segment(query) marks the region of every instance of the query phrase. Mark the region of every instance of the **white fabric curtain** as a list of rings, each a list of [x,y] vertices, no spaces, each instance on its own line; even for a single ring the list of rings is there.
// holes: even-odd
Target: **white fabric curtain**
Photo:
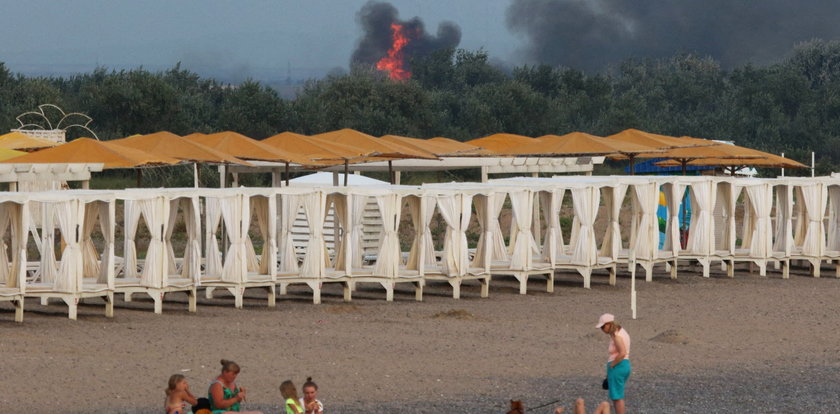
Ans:
[[[8,280],[10,268],[10,262],[8,256],[8,247],[5,241],[5,234],[11,221],[11,203],[0,203],[0,283],[5,284]]]
[[[658,222],[656,216],[656,211],[658,203],[658,197],[657,188],[654,183],[646,183],[644,184],[638,184],[633,186],[635,195],[634,202],[637,203],[637,209],[639,213],[639,222],[634,246],[635,257],[641,259],[646,259],[651,260],[655,258],[658,250]]]
[[[514,270],[527,270],[531,268],[533,260],[532,251],[532,243],[534,239],[531,233],[531,226],[533,210],[533,193],[527,189],[520,191],[511,191],[509,195],[511,199],[512,211],[512,222],[516,226],[512,226],[511,243],[512,249],[510,269]],[[515,229],[515,236],[513,232]]]
[[[794,246],[797,247],[802,248],[803,244],[805,241],[808,225],[807,209],[804,197],[803,190],[801,186],[794,187],[795,200],[793,208],[793,234]]]
[[[623,202],[627,189],[626,185],[619,184],[614,187],[603,187],[605,191],[603,193],[604,203],[606,208],[608,224],[606,228],[605,233],[600,252],[601,256],[617,259],[622,246],[621,232],[619,218]]]
[[[836,185],[830,185],[828,189],[829,204],[828,221],[827,249],[833,251],[840,251],[840,186]]]
[[[736,229],[734,212],[736,201],[738,197],[740,189],[729,183],[723,183],[717,184],[713,183],[712,191],[713,189],[719,198],[719,202],[715,204],[715,216],[720,217],[720,221],[714,224],[715,228],[722,226],[721,240],[712,239],[713,244],[712,251],[718,250],[733,253],[736,240]]]
[[[219,243],[222,241],[217,238],[222,213],[221,210],[222,199],[215,197],[209,197],[205,199],[206,219],[206,240],[205,244],[206,254],[205,274],[209,277],[214,278],[220,277],[222,273],[222,255]]]
[[[789,255],[794,244],[791,219],[792,201],[791,187],[787,185],[780,185],[775,187],[776,191],[775,201],[776,199],[775,218],[776,222],[775,226],[774,237],[773,251],[782,252],[786,255]]]
[[[666,203],[668,218],[666,225],[665,239],[663,249],[670,252],[676,257],[681,249],[680,234],[680,228],[681,218],[679,217],[680,211],[680,206],[684,197],[685,189],[685,185],[675,182],[664,185],[662,186],[666,199]]]
[[[150,236],[150,240],[145,259],[141,277],[141,284],[148,287],[161,288],[167,285],[167,259],[163,239],[167,231],[166,228],[169,221],[168,204],[162,197],[157,197],[149,199],[139,200],[137,204],[146,223],[149,229]]]
[[[535,191],[531,193],[533,199],[531,203],[532,207],[532,216],[531,233],[532,237],[531,246],[532,251],[535,257],[542,257],[541,242],[542,227],[540,211],[541,206],[540,199],[540,195],[543,191]]]
[[[555,189],[551,191],[544,191],[540,193],[540,201],[545,222],[546,222],[546,233],[544,239],[542,252],[544,259],[553,265],[557,263],[558,256],[564,252],[564,242],[559,220],[559,215],[565,193],[565,189]]]
[[[814,257],[819,257],[823,254],[825,242],[823,222],[823,217],[825,210],[825,198],[823,185],[815,183],[815,184],[800,186],[803,198],[805,210],[805,215],[807,219],[806,231],[802,246],[802,251],[803,255]]]
[[[239,194],[233,196],[225,197],[220,200],[222,218],[229,243],[230,243],[223,262],[221,279],[226,282],[239,283],[246,281],[248,269],[246,261],[246,248],[247,230],[250,224],[249,203],[248,197]]]
[[[11,226],[11,247],[12,251],[11,270],[6,280],[6,287],[25,289],[25,276],[27,241],[29,233],[28,229],[29,225],[29,206],[25,204],[14,204],[9,206],[6,210],[10,219]]]
[[[345,271],[352,268],[351,259],[349,255],[349,247],[351,234],[348,230],[348,197],[343,194],[333,194],[327,197],[328,205],[333,205],[334,217],[335,217],[334,224],[340,231],[335,240],[335,254],[333,260],[333,267],[339,271]]]
[[[99,214],[98,215],[100,228],[103,235],[105,246],[101,259],[99,272],[97,278],[97,283],[102,284],[107,284],[113,289],[113,280],[111,276],[113,275],[115,235],[115,221],[114,206],[113,202],[102,202],[98,203]]]
[[[392,278],[398,275],[401,260],[401,256],[398,233],[401,213],[401,196],[392,192],[391,194],[377,195],[375,198],[381,214],[383,230],[379,246],[379,250],[374,268],[374,274]]]
[[[418,196],[411,196],[407,198],[409,207],[409,211],[415,231],[415,236],[409,253],[409,257],[406,266],[407,269],[416,270],[422,274],[426,267],[432,267],[436,265],[434,245],[430,229],[431,221],[434,215],[436,201],[434,197],[423,195]]]
[[[743,212],[741,231],[741,240],[740,247],[749,249],[757,226],[757,218],[754,204],[747,186],[742,192],[744,192],[743,203],[744,207]],[[735,191],[741,192],[741,189]]]
[[[324,230],[324,219],[326,200],[325,194],[318,192],[314,192],[303,197],[303,206],[307,219],[310,236],[306,249],[305,258],[301,270],[301,276],[309,278],[323,278],[325,270],[325,262],[329,259],[325,253]]]
[[[137,200],[125,200],[124,205],[124,276],[127,278],[136,278],[137,274],[136,270],[137,266],[137,252],[135,240],[141,214]]]
[[[43,283],[55,283],[58,276],[58,269],[56,265],[55,244],[54,236],[55,232],[55,225],[56,207],[51,203],[38,203],[41,214],[41,241],[40,280]]]
[[[172,237],[177,220],[179,210],[180,200],[176,198],[169,200],[169,207],[168,222],[164,239],[164,247],[167,257],[167,271],[169,275],[173,275],[177,274],[176,258],[172,241]]]
[[[702,255],[707,255],[711,253],[712,237],[714,233],[711,211],[713,205],[712,186],[710,182],[705,181],[701,182],[695,182],[690,185],[692,198],[691,196],[692,218],[690,223],[689,236],[687,246],[687,250],[693,254]]]
[[[600,193],[594,187],[572,188],[572,195],[574,211],[575,215],[578,219],[579,225],[576,241],[572,251],[572,263],[579,265],[588,265],[595,264],[597,257],[597,246],[593,227],[598,206],[600,199]]]
[[[772,249],[770,208],[772,203],[769,186],[764,184],[759,185],[752,185],[745,188],[750,201],[750,205],[752,209],[752,220],[754,224],[752,227],[749,247],[750,255],[754,257],[758,257],[762,258],[769,257]]]
[[[81,242],[83,261],[84,277],[95,277],[99,275],[100,269],[100,258],[92,239],[93,230],[96,224],[99,213],[99,202],[94,201],[87,203],[83,203],[85,216]]]
[[[368,203],[369,196],[359,194],[348,194],[350,201],[349,205],[350,209],[350,238],[347,249],[348,253],[352,256],[352,267],[359,268],[363,265],[364,249],[363,240],[364,232],[364,226],[363,222],[365,209]]]
[[[248,227],[246,228],[244,233],[245,257],[246,267],[249,272],[258,272],[260,267],[260,263],[257,257],[253,241],[251,240]],[[252,198],[246,195],[242,197],[249,198],[250,210],[242,212],[247,215],[248,215],[249,223],[253,213],[256,213],[256,208],[255,201],[262,197],[256,197]]]
[[[251,203],[254,211],[257,218],[257,222],[260,233],[263,240],[263,247],[261,256],[259,262],[258,268],[254,270],[264,275],[269,273],[269,266],[274,261],[272,255],[274,241],[269,229],[270,225],[269,220],[269,198],[260,196],[251,199]]]
[[[280,235],[279,239],[280,243],[279,249],[280,251],[280,272],[285,273],[297,273],[299,269],[297,255],[295,251],[294,241],[292,232],[302,201],[302,196],[293,194],[285,195],[281,195]]]
[[[199,201],[197,197],[181,198],[181,206],[183,213],[183,217],[187,239],[182,265],[181,274],[182,277],[191,278],[197,282],[200,280],[201,264],[201,225],[200,227]]]
[[[80,207],[80,202],[75,200],[56,203],[55,209],[58,225],[65,243],[54,285],[54,289],[59,292],[79,292],[82,288],[83,266],[82,250],[80,245],[81,227],[84,217],[84,213]]]
[[[485,195],[477,195],[474,197],[476,214],[481,230],[474,257],[471,266],[484,268],[488,261],[505,261],[509,260],[509,256],[502,233],[499,221],[499,216],[506,200],[507,194],[503,193],[492,193]]]
[[[465,194],[449,194],[437,196],[439,210],[447,225],[447,230],[445,235],[442,266],[445,274],[452,276],[461,276],[467,273],[469,264],[468,251],[468,245],[466,235],[466,227],[470,220],[472,196]]]

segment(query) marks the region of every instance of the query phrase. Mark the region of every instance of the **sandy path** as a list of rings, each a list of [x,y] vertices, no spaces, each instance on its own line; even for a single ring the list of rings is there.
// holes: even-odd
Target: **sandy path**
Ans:
[[[385,303],[383,291],[362,285],[351,304],[342,303],[339,288],[328,287],[321,306],[312,305],[304,289],[290,289],[274,309],[266,308],[259,292],[250,293],[244,310],[233,309],[231,297],[200,301],[197,315],[186,313],[186,298],[175,294],[160,316],[152,314],[152,302],[138,297],[131,304],[118,300],[115,319],[105,319],[100,305],[82,305],[78,322],[67,321],[64,307],[57,304],[44,307],[30,299],[24,324],[13,324],[9,304],[1,304],[0,341],[6,374],[0,395],[4,405],[20,412],[156,412],[161,405],[167,376],[185,370],[195,393],[205,395],[207,384],[219,371],[219,358],[231,358],[244,367],[238,383],[248,387],[251,406],[272,407],[279,402],[278,384],[289,377],[299,385],[310,374],[321,385],[321,397],[335,407],[403,401],[419,401],[479,395],[503,399],[528,393],[534,382],[544,378],[602,378],[607,345],[605,336],[593,328],[600,312],[614,312],[632,337],[633,381],[648,381],[688,372],[713,378],[746,366],[770,372],[806,369],[815,365],[840,367],[840,331],[835,326],[840,310],[840,280],[826,277],[817,280],[798,273],[783,281],[776,272],[766,279],[740,271],[733,280],[717,272],[709,280],[685,272],[674,282],[659,272],[653,283],[639,282],[639,319],[629,320],[629,279],[620,277],[617,288],[608,286],[604,273],[593,278],[593,290],[582,289],[579,276],[562,275],[553,294],[544,293],[544,281],[532,280],[527,296],[516,295],[516,283],[510,278],[493,279],[490,299],[479,299],[477,284],[464,288],[462,300],[452,300],[444,284],[428,286],[424,303],[415,303],[408,287],[399,288],[395,303]]]

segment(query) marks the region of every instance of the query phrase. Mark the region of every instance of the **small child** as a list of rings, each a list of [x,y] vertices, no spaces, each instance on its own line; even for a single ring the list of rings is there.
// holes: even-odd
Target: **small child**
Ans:
[[[191,411],[189,406],[197,404],[197,400],[194,395],[190,392],[188,383],[184,375],[178,374],[174,374],[169,378],[168,387],[165,391],[166,395],[165,406],[165,410],[166,414],[185,414]]]
[[[279,388],[284,401],[285,413],[288,414],[302,414],[303,410],[299,403],[296,388],[291,380],[287,380],[282,382]]]
[[[323,405],[321,401],[317,399],[318,387],[311,377],[308,377],[302,388],[303,396],[299,401],[304,410],[304,414],[323,414]]]

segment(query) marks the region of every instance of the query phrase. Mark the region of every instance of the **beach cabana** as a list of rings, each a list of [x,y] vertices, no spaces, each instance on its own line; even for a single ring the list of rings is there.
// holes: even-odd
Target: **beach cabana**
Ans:
[[[30,263],[30,273],[25,286],[25,297],[39,297],[43,305],[53,298],[61,299],[68,305],[68,318],[76,320],[79,301],[86,298],[99,297],[105,301],[105,313],[108,318],[113,316],[114,265],[114,193],[106,191],[70,190],[58,192],[28,192],[29,203],[39,211],[39,223],[40,233],[32,232],[34,243],[40,247],[38,260]],[[103,244],[101,251],[95,247],[87,230],[97,217]],[[55,230],[60,233],[60,239],[55,239]]]
[[[491,277],[489,263],[471,263],[467,237],[467,230],[471,221],[474,198],[478,195],[488,195],[491,191],[487,188],[468,183],[444,183],[442,184],[425,184],[421,187],[427,195],[435,197],[437,209],[446,226],[443,242],[443,250],[436,254],[435,266],[424,266],[424,279],[429,280],[443,280],[450,284],[453,290],[453,298],[460,298],[461,287],[464,281],[471,280],[477,280],[481,285],[481,297],[487,297],[489,293],[489,285]]]
[[[124,294],[125,300],[130,302],[134,293],[148,294],[154,302],[154,313],[162,314],[162,303],[166,294],[172,292],[185,292],[188,296],[188,310],[192,312],[196,311],[196,290],[200,273],[201,254],[200,213],[197,193],[189,189],[161,189],[150,191],[133,189],[119,192],[117,198],[123,202],[123,260],[115,279],[115,292]],[[185,232],[177,238],[185,240],[183,254],[175,255],[172,238],[180,218]],[[141,243],[140,221],[144,223],[144,234],[148,238]],[[145,250],[139,251],[140,244],[146,246]]]
[[[201,192],[205,206],[205,271],[200,281],[201,285],[205,287],[207,297],[212,299],[214,290],[218,288],[226,289],[235,297],[235,308],[242,308],[245,289],[254,288],[266,290],[268,294],[268,307],[275,306],[275,288],[277,269],[276,228],[274,224],[277,220],[276,196],[273,189],[243,188],[208,190]],[[262,253],[258,257],[254,248],[254,237],[262,241]],[[259,235],[253,235],[249,232],[253,216],[255,216]]]
[[[26,243],[29,225],[29,212],[26,195],[22,194],[4,194],[0,202],[0,301],[9,301],[15,306],[15,322],[23,322],[24,296],[27,273],[27,252]],[[6,240],[11,241],[7,246]]]

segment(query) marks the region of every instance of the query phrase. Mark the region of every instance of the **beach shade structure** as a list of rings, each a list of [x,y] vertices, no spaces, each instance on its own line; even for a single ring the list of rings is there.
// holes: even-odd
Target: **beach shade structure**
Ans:
[[[28,152],[40,149],[53,147],[61,144],[60,143],[37,137],[30,136],[16,131],[14,131],[0,136],[0,148],[4,149],[19,150]]]
[[[287,131],[261,140],[261,142],[277,149],[302,155],[313,160],[318,160],[319,164],[327,165],[334,164],[341,164],[343,157],[352,157],[358,152],[354,148],[340,143],[315,140],[305,135]],[[290,176],[289,164],[287,161],[286,166],[286,185],[288,185]]]
[[[475,146],[480,147],[498,154],[509,154],[510,150],[520,146],[527,145],[533,142],[534,138],[520,135],[504,133],[499,133],[468,141],[465,143]]]
[[[0,161],[4,161],[10,159],[19,157],[23,155],[26,155],[27,153],[23,151],[19,151],[10,149],[0,148]]]
[[[661,151],[649,146],[613,140],[596,136],[581,132],[573,132],[562,136],[548,135],[534,139],[531,143],[513,148],[508,151],[512,154],[535,156],[573,157],[603,155],[620,155],[631,156],[646,153]]]
[[[244,160],[273,161],[276,162],[289,162],[298,164],[309,165],[313,164],[312,160],[300,155],[280,150],[235,132],[227,131],[211,134],[189,134],[183,138],[228,154],[237,158]]]
[[[311,136],[310,138],[319,143],[339,143],[354,149],[354,153],[345,155],[335,159],[327,158],[323,161],[343,161],[346,175],[349,171],[348,163],[357,163],[375,161],[388,160],[390,181],[393,181],[393,171],[391,161],[395,159],[439,159],[434,154],[427,151],[417,149],[406,145],[379,139],[356,130],[347,128]]]
[[[738,145],[721,145],[731,155],[727,157],[713,157],[696,159],[686,163],[686,166],[704,166],[721,167],[730,171],[733,175],[737,170],[747,167],[782,168],[809,168],[808,166],[791,159],[777,155],[757,150],[739,146]],[[681,165],[680,161],[673,159],[661,161],[655,164],[659,166],[672,166]]]
[[[423,139],[406,137],[394,135],[386,135],[379,138],[383,140],[412,147],[422,151],[429,152],[439,157],[487,156],[494,155],[491,151],[472,145],[453,140],[448,138],[438,137],[431,139]]]
[[[764,155],[755,154],[739,150],[738,146],[722,143],[716,145],[697,147],[685,147],[669,149],[658,155],[659,157],[678,162],[681,167],[684,176],[688,165],[692,161],[709,159],[726,160],[743,162],[746,160],[755,160],[766,159]],[[656,165],[663,166],[657,162]]]
[[[246,165],[251,165],[245,161],[223,152],[203,145],[195,141],[184,139],[179,136],[167,131],[162,131],[144,135],[135,135],[117,140],[109,141],[109,144],[118,145],[134,149],[145,151],[149,153],[171,157],[183,161],[193,163],[195,187],[198,187],[198,163],[222,163]]]
[[[718,145],[716,141],[687,137],[675,137],[647,132],[636,129],[628,129],[612,135],[605,138],[612,139],[628,143],[643,145],[661,150],[675,148],[706,146]],[[628,159],[630,164],[630,174],[634,176],[634,170],[633,166],[636,158],[658,158],[661,154],[655,153],[637,154],[633,155],[629,154],[619,157],[611,157],[615,159]]]
[[[37,163],[102,163],[104,169],[131,168],[170,165],[176,164],[180,161],[174,158],[149,153],[144,151],[113,144],[90,138],[79,138],[70,142],[54,147],[26,154],[3,162],[20,164]]]

